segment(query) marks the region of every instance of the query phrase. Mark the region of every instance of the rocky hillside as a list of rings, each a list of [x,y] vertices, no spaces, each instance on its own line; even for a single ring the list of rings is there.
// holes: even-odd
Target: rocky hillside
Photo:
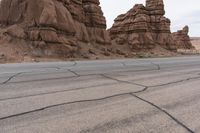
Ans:
[[[1,44],[9,44],[11,48],[15,47],[16,51],[12,51],[21,56],[25,55],[40,56],[54,56],[65,57],[69,58],[87,56],[85,52],[82,48],[84,49],[88,47],[88,45],[110,45],[110,39],[108,34],[106,30],[106,21],[100,6],[99,0],[22,0],[2,0],[0,7],[1,40]],[[22,48],[20,49],[12,45],[17,45]],[[9,51],[8,49],[5,50]]]
[[[175,50],[180,47],[187,48],[192,48],[187,33],[189,32],[187,27],[181,32],[174,33],[175,40],[170,31],[170,20],[164,17],[165,12],[164,5],[162,0],[146,0],[146,7],[140,4],[133,7],[128,13],[120,15],[116,18],[112,28],[107,31],[106,28],[106,21],[100,6],[99,0],[1,0],[0,9],[0,62],[15,62],[36,60],[41,58],[69,60],[70,59],[81,59],[85,58],[88,59],[111,58],[137,57],[164,56],[176,55]]]

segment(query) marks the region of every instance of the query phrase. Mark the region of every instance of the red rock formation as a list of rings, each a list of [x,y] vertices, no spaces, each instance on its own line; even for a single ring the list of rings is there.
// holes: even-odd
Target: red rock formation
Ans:
[[[121,44],[128,44],[131,48],[136,49],[146,49],[153,48],[156,46],[154,45],[159,45],[167,49],[174,49],[175,44],[171,35],[170,28],[170,21],[169,19],[164,17],[163,15],[165,14],[163,0],[147,0],[146,2],[146,6],[141,5],[143,4],[138,4],[136,5],[130,10],[125,14],[119,15],[115,20],[115,22],[110,30],[110,35],[113,41],[114,40],[116,43]]]
[[[44,46],[46,50],[50,46],[55,46],[50,50],[57,49],[57,54],[62,54],[64,53],[69,54],[70,50],[72,52],[78,50],[79,42],[91,43],[98,43],[105,44],[110,43],[109,37],[106,28],[106,23],[105,18],[101,9],[99,5],[99,0],[2,0],[0,7],[0,19],[1,29],[3,29],[3,34],[11,37],[25,40],[33,45],[39,47]],[[62,53],[59,52],[62,51]]]
[[[190,27],[186,26],[181,30],[177,31],[178,32],[173,33],[173,38],[176,42],[176,45],[177,49],[193,49],[194,47],[192,45],[190,38],[188,34],[189,30],[189,28]]]
[[[7,59],[11,57],[11,60],[18,60],[23,61],[24,56],[31,57],[28,59],[39,57],[52,56],[59,59],[64,57],[71,58],[90,58],[94,59],[108,57],[133,57],[143,55],[145,52],[145,57],[148,57],[152,55],[170,55],[174,53],[165,49],[173,50],[180,47],[189,48],[191,45],[187,35],[187,28],[172,35],[170,29],[170,20],[164,17],[165,12],[164,7],[163,0],[146,0],[146,6],[139,4],[136,5],[125,14],[119,15],[115,20],[115,22],[110,30],[109,29],[110,37],[106,28],[106,21],[100,6],[99,0],[1,0],[0,9],[0,54],[3,53]],[[104,44],[111,44],[110,36],[112,39],[112,45],[101,45]]]
[[[146,8],[149,12],[151,15],[163,15],[161,16],[165,15],[164,5],[163,0],[146,0]]]

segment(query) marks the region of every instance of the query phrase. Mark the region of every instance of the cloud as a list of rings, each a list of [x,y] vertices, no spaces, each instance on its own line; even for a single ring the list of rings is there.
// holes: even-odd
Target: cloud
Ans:
[[[190,32],[188,33],[192,36],[200,36],[200,18],[199,20],[200,16],[200,10],[194,10],[196,11],[192,11],[182,15],[182,16],[176,19],[173,19],[172,22],[172,30],[175,31],[182,28],[183,26],[188,25],[190,28]]]

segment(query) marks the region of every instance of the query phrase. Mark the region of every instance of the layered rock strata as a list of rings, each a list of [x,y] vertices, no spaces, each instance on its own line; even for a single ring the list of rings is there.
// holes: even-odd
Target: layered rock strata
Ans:
[[[43,49],[47,49],[46,45],[50,46],[50,44],[54,45],[56,44],[55,48],[59,55],[59,51],[62,51],[68,55],[70,51],[73,52],[79,49],[78,48],[79,42],[92,43],[106,44],[110,43],[109,37],[106,28],[106,21],[100,6],[99,0],[2,0],[0,7],[0,22],[2,31],[4,35],[10,36],[14,38],[22,39],[32,43],[34,46],[41,47],[46,47]]]
[[[172,34],[173,38],[176,42],[176,48],[179,49],[194,49],[194,47],[192,45],[190,38],[188,34],[189,30],[189,27],[187,26],[186,25],[183,29],[176,32]]]
[[[120,15],[116,18],[114,23],[110,30],[110,35],[112,40],[113,40],[118,44],[127,44],[131,47],[129,48],[138,49],[148,49],[153,48],[156,46],[154,45],[159,45],[163,47],[164,48],[172,50],[175,49],[175,43],[171,35],[170,26],[170,21],[168,18],[164,17],[165,12],[164,7],[163,0],[147,0],[146,2],[146,6],[139,4],[136,5],[130,10],[125,14]]]
[[[176,52],[168,50],[173,50],[185,48],[192,48],[188,34],[188,28],[186,27],[182,30],[172,34],[170,30],[170,20],[164,16],[165,13],[163,0],[146,0],[146,6],[139,4],[136,5],[125,14],[120,15],[116,18],[112,28],[106,31],[106,21],[100,6],[99,0],[1,0],[0,9],[0,54],[4,55],[7,59],[24,61],[24,58],[32,59],[49,57],[59,59],[69,59],[74,58],[78,59],[83,58],[91,59],[123,57],[147,57],[163,55],[171,55]]]

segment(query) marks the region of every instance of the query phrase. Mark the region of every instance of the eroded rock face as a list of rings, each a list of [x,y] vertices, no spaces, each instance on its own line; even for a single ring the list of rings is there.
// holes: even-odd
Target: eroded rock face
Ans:
[[[77,50],[79,41],[87,43],[93,43],[106,44],[110,43],[110,39],[106,30],[106,21],[100,6],[99,0],[2,0],[0,7],[0,23],[4,33],[15,38],[22,39],[26,40],[40,47],[42,45],[51,44],[53,45],[58,44],[62,45],[62,51],[64,47],[69,50],[65,50],[67,55],[71,51]]]
[[[125,14],[119,15],[115,20],[115,22],[109,31],[110,31],[110,35],[112,40],[119,44],[128,44],[131,48],[136,49],[148,49],[153,48],[156,46],[154,45],[159,45],[165,48],[170,50],[175,49],[175,44],[171,35],[170,26],[170,21],[168,18],[164,17],[165,12],[164,7],[163,0],[147,0],[146,2],[146,6],[139,4],[136,5],[130,10]]]
[[[163,0],[146,0],[146,8],[149,12],[150,14],[155,15],[164,15],[165,13]]]
[[[96,59],[110,57],[114,58],[115,57],[149,57],[155,55],[172,55],[174,51],[165,50],[167,49],[174,50],[180,48],[190,48],[191,46],[188,34],[188,28],[186,27],[181,31],[172,34],[170,30],[170,20],[164,16],[165,12],[164,7],[163,0],[146,0],[146,5],[137,4],[125,14],[120,15],[116,18],[112,28],[106,31],[106,21],[100,6],[99,0],[1,0],[0,9],[0,48],[6,58],[13,60],[23,61],[25,56],[36,59],[42,57],[50,56],[53,58],[76,59],[85,58]],[[106,44],[112,44],[110,45],[104,45]]]
[[[177,49],[193,49],[194,47],[192,45],[190,38],[188,34],[189,30],[189,28],[190,27],[186,26],[181,30],[177,31],[178,32],[173,33],[173,38],[176,42],[176,45]]]

